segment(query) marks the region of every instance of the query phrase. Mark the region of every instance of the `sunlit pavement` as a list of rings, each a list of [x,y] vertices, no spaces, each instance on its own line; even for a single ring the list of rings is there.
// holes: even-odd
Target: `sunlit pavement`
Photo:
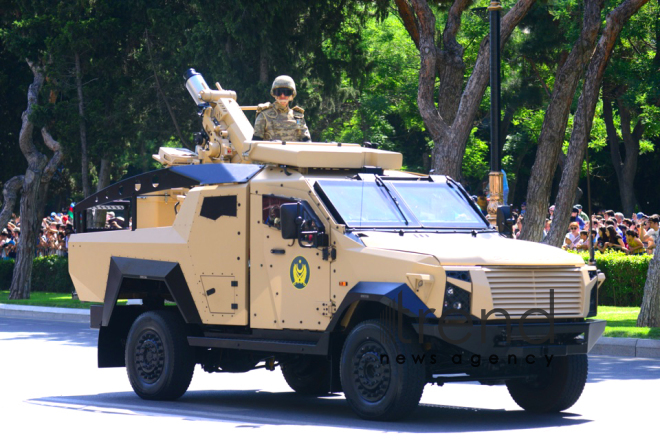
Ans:
[[[98,369],[96,365],[96,332],[84,324],[8,318],[0,318],[0,424],[4,433],[21,432],[20,438],[34,438],[38,435],[56,436],[68,439],[89,438],[101,439],[120,436],[130,438],[148,433],[163,438],[232,435],[244,437],[285,436],[347,436],[354,437],[387,432],[393,435],[450,433],[477,438],[502,438],[518,434],[546,437],[562,434],[568,437],[623,434],[628,435],[656,433],[660,391],[660,360],[598,356],[591,356],[589,381],[581,398],[573,408],[559,415],[542,416],[525,413],[513,402],[504,386],[482,386],[474,384],[450,384],[442,387],[427,385],[420,408],[404,422],[370,422],[359,419],[352,413],[341,394],[323,398],[306,398],[298,396],[289,389],[278,370],[271,372],[260,370],[242,374],[208,374],[197,368],[189,391],[176,402],[154,402],[141,400],[132,392],[124,369]]]

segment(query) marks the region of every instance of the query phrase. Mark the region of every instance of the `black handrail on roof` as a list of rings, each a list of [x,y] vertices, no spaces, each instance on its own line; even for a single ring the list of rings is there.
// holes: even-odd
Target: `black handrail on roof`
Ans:
[[[74,228],[76,232],[83,232],[86,228],[86,223],[85,211],[96,206],[118,201],[126,201],[131,198],[131,215],[133,219],[133,228],[135,230],[137,210],[136,200],[138,196],[154,192],[177,188],[190,188],[200,185],[208,185],[230,183],[244,183],[248,181],[262,169],[264,165],[244,164],[205,164],[195,165],[179,166],[152,171],[128,178],[107,187],[76,204],[74,208]]]

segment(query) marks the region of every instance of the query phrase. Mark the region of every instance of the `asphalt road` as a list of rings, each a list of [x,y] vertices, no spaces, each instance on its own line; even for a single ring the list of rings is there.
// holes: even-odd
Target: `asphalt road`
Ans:
[[[123,368],[101,369],[96,368],[96,332],[84,324],[26,319],[0,318],[0,426],[2,438],[51,438],[78,439],[132,438],[145,435],[151,438],[220,438],[228,435],[253,438],[345,437],[350,438],[388,433],[392,435],[434,435],[448,433],[454,436],[481,438],[509,438],[520,435],[575,438],[581,436],[650,435],[652,439],[658,435],[660,402],[660,360],[598,356],[590,356],[589,380],[581,399],[569,411],[559,415],[540,416],[528,414],[518,408],[502,385],[490,387],[473,384],[449,384],[442,387],[427,385],[420,408],[405,422],[369,422],[357,418],[348,407],[342,395],[320,398],[299,397],[289,389],[278,370],[271,372],[260,370],[242,374],[208,374],[197,368],[189,391],[176,402],[153,402],[140,400],[132,391]],[[6,433],[21,433],[14,437]]]

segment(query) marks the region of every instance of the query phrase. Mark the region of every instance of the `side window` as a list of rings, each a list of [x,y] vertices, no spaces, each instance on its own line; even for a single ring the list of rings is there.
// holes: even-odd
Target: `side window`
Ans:
[[[280,221],[281,217],[280,210],[280,205],[287,203],[291,203],[293,199],[268,195],[267,197],[265,194],[262,198],[262,220],[263,224],[277,229],[281,229]]]

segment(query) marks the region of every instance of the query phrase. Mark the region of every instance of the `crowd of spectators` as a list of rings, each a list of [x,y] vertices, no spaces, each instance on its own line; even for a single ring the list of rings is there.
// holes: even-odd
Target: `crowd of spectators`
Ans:
[[[625,218],[622,213],[611,210],[601,210],[594,214],[590,220],[587,214],[583,212],[582,206],[578,204],[573,207],[569,226],[562,245],[562,249],[579,250],[589,250],[589,231],[591,222],[591,238],[594,248],[601,252],[612,250],[620,251],[631,255],[646,254],[653,254],[658,238],[658,232],[660,228],[660,218],[657,214],[647,215],[642,212],[633,213],[631,218]],[[515,209],[516,222],[514,229],[514,238],[519,238],[523,226],[526,206],[524,201],[519,211]],[[543,233],[544,237],[550,232],[555,208],[553,204],[548,210]]]
[[[68,256],[68,240],[70,235],[73,231],[73,226],[68,212],[68,208],[64,208],[61,213],[52,212],[49,216],[43,218],[41,223],[38,241],[36,248],[36,256],[42,256],[55,255],[63,257]],[[2,230],[0,237],[0,259],[15,259],[17,256],[17,251],[21,236],[21,224],[19,216],[13,214],[11,219],[8,223]]]

